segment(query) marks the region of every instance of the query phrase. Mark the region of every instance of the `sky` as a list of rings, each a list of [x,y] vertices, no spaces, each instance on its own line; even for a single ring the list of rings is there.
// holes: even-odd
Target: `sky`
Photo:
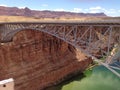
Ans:
[[[4,6],[13,7],[23,8],[27,7],[33,10],[46,10],[61,11],[66,11],[80,13],[104,13],[109,16],[120,16],[120,0],[0,0],[0,6]]]

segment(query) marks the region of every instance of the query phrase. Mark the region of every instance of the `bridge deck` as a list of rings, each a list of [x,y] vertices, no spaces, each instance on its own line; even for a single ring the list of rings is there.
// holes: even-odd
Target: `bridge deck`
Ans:
[[[2,24],[72,24],[85,25],[120,25],[120,20],[104,20],[96,21],[98,20],[94,21],[93,20],[91,21],[70,21],[72,20],[68,21],[70,20],[66,21],[61,21],[63,20],[59,21],[46,21],[32,22],[0,22],[0,26]]]

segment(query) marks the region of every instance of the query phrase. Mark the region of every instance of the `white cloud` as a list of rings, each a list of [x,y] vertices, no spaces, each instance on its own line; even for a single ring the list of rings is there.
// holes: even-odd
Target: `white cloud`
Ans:
[[[60,8],[58,9],[54,9],[54,11],[68,11],[62,8]]]
[[[120,12],[120,10],[117,11]]]
[[[108,9],[110,10],[106,10],[106,13],[110,14],[115,13],[116,13],[118,12],[114,9]]]
[[[91,13],[95,13],[104,12],[105,10],[105,9],[99,6],[95,6],[97,7],[92,7],[87,10]]]
[[[76,13],[82,12],[82,9],[80,8],[74,8],[72,12],[78,12]]]
[[[84,9],[84,12],[88,12],[90,10],[88,9]]]
[[[43,4],[40,6],[47,7],[48,7],[48,4]]]
[[[2,4],[0,4],[0,6],[6,6],[8,5]]]
[[[81,10],[85,13],[104,13],[109,16],[113,16],[120,15],[120,10],[112,9],[106,9],[102,7],[98,6],[94,7],[91,7],[87,9],[85,9]]]
[[[98,10],[103,9],[99,6],[95,7],[91,7],[90,10]]]

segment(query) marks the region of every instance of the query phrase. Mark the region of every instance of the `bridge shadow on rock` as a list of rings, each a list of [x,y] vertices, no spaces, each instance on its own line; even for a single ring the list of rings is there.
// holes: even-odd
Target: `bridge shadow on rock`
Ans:
[[[88,58],[82,53],[72,46],[61,40],[55,37],[39,31],[29,30],[22,30],[15,34],[14,38],[13,36],[13,41],[8,43],[3,43],[5,44],[0,45],[0,63],[1,61],[0,68],[0,80],[2,80],[8,78],[14,78],[15,80],[15,90],[40,90],[45,88],[46,87],[59,83],[67,78],[69,78],[78,73],[82,72],[92,61],[90,58]]]

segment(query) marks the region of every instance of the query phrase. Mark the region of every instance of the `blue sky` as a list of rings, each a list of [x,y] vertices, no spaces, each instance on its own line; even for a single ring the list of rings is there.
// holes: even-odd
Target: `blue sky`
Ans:
[[[109,16],[120,16],[120,0],[0,0],[0,6],[16,7],[22,8],[27,7],[31,9],[38,10],[47,10],[62,11],[66,11],[75,12],[79,13],[77,12],[92,13],[96,13],[103,12]]]

